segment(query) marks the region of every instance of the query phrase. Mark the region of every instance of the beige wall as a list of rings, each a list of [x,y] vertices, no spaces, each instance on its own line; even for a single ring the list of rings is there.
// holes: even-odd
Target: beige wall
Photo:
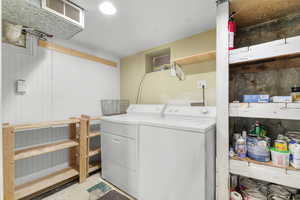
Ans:
[[[141,103],[167,103],[171,101],[183,101],[187,100],[192,101],[202,101],[202,89],[197,89],[196,84],[197,80],[206,80],[208,85],[206,92],[207,101],[208,105],[215,105],[215,81],[216,77],[215,68],[215,60],[184,66],[183,69],[186,75],[186,80],[180,81],[176,78],[170,76],[169,70],[149,73],[147,74],[143,83],[143,89],[141,95]],[[191,37],[176,41],[156,48],[141,52],[131,56],[125,57],[121,59],[121,99],[129,99],[131,103],[135,103],[139,85],[141,79],[145,73],[145,58],[147,54],[160,49],[171,48],[171,60],[178,58],[212,50],[215,50],[216,43],[215,30],[204,32]]]

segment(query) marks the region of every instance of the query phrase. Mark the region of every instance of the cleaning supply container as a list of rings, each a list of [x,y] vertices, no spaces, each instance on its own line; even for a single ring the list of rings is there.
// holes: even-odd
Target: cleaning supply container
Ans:
[[[293,146],[292,144],[290,151],[291,149],[291,153],[292,155],[291,164],[294,168],[299,169],[300,169],[300,144],[294,144]]]
[[[270,160],[270,149],[269,151],[270,143],[270,138],[265,137],[263,138],[255,136],[250,136],[248,137],[247,138],[247,153],[248,157],[254,160],[261,162],[269,162]]]
[[[275,148],[271,148],[272,162],[274,165],[282,167],[288,167],[290,162],[290,151],[279,151]]]

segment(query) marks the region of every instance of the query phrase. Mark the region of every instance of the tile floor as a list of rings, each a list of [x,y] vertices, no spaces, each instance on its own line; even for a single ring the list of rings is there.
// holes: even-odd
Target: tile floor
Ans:
[[[98,172],[97,174],[90,176],[87,180],[87,181],[81,184],[77,183],[73,185],[72,185],[65,189],[54,194],[43,199],[44,200],[95,200],[92,198],[90,198],[90,194],[87,190],[99,183],[104,182],[108,184],[108,185],[112,187],[112,189],[116,190],[122,194],[126,196],[131,200],[135,200],[131,197],[130,197],[124,193],[119,190],[114,186],[101,179],[100,175]]]

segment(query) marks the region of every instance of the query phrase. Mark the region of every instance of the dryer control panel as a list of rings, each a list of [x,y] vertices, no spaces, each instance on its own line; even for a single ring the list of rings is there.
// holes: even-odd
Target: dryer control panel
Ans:
[[[156,114],[161,115],[163,112],[165,108],[165,105],[163,104],[131,104],[127,110],[127,113],[130,114]]]

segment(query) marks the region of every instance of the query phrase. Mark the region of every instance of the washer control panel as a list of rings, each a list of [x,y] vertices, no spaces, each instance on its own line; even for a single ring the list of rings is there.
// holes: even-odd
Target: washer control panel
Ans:
[[[186,106],[168,105],[164,113],[165,116],[172,115],[177,115],[195,117],[216,117],[216,108],[214,107],[200,107]]]

